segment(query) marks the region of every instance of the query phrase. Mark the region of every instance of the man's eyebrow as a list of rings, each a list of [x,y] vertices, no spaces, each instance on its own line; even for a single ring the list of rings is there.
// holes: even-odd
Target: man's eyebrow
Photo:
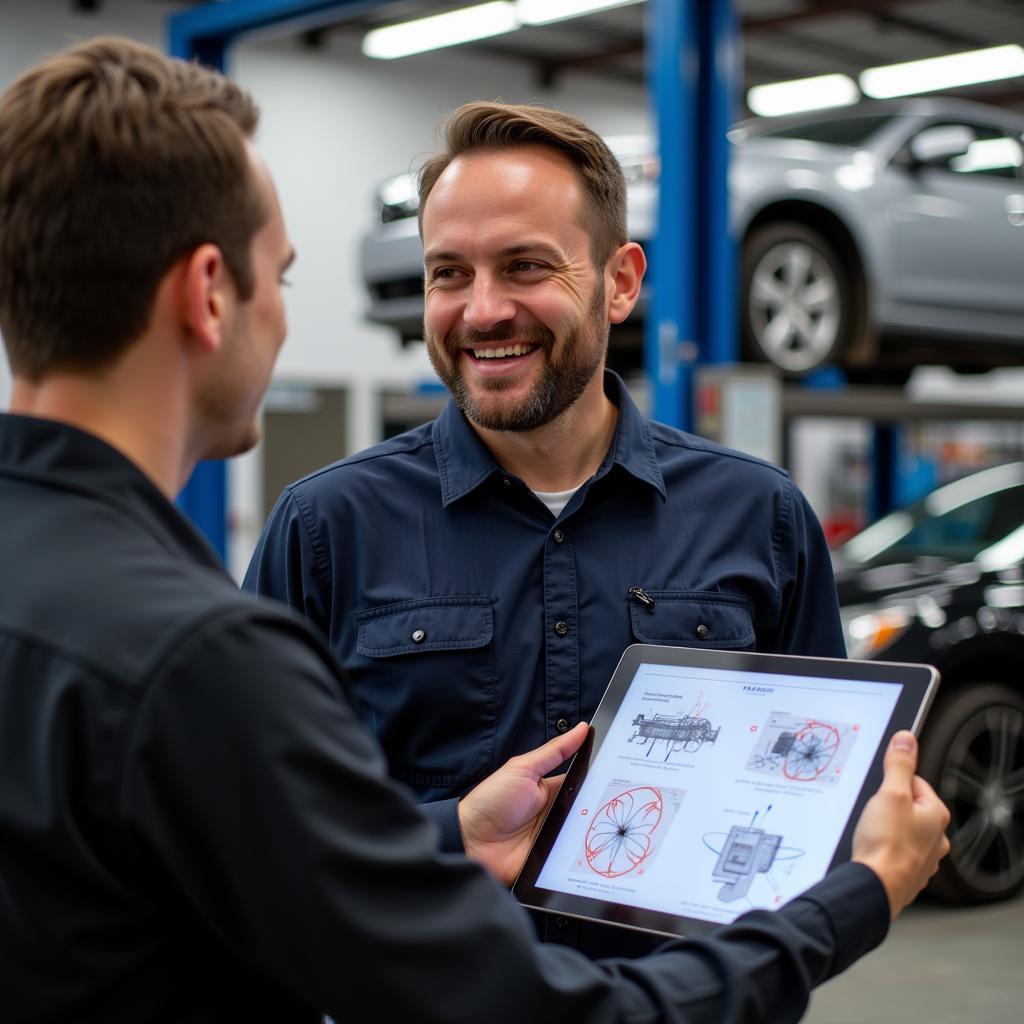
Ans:
[[[565,256],[559,249],[547,243],[541,242],[527,242],[499,250],[497,254],[498,258],[505,258],[528,255],[542,255],[550,260],[559,262],[564,260]]]
[[[565,259],[564,253],[547,243],[537,241],[521,243],[503,248],[494,253],[494,258],[503,259],[511,257],[527,255],[542,255],[551,260],[560,262]],[[432,250],[424,254],[424,262],[429,263],[443,261],[451,261],[456,262],[463,258],[459,253],[452,251]]]
[[[461,258],[458,253],[451,251],[432,250],[424,254],[423,259],[425,263],[429,262],[446,261],[457,261]]]

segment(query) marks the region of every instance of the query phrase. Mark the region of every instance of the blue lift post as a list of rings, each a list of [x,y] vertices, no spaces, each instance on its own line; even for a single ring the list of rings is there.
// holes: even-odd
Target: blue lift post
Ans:
[[[661,184],[671,181],[673,188],[659,187],[658,227],[652,250],[652,300],[646,323],[645,364],[650,380],[653,418],[684,429],[691,429],[694,363],[735,363],[738,353],[736,313],[736,253],[729,225],[728,175],[729,151],[727,132],[734,118],[739,69],[739,38],[732,0],[649,0],[647,35],[650,87],[657,131]]]
[[[228,3],[212,3],[172,16],[168,20],[169,54],[187,60],[196,59],[215,70],[225,71],[227,47],[241,34],[287,22],[310,28],[330,19],[331,12],[343,7],[367,6],[366,0],[234,0]],[[228,542],[227,503],[228,488],[226,466],[223,461],[204,461],[199,463],[178,498],[178,504],[206,536],[222,560],[226,563]],[[374,0],[373,7],[391,0]]]

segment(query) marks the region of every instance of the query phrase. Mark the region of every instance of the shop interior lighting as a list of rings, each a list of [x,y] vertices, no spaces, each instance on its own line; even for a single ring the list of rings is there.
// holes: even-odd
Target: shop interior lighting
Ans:
[[[635,4],[645,0],[517,0],[516,7],[519,20],[525,25],[543,25],[584,15],[607,9]]]
[[[801,79],[754,86],[747,92],[747,105],[757,115],[771,117],[817,109],[852,105],[860,99],[860,93],[855,82],[844,74],[829,74]]]
[[[528,25],[542,25],[578,17],[603,10],[636,4],[647,0],[497,0],[491,2],[383,27],[369,31],[362,41],[362,52],[366,56],[378,59],[393,59],[478,40],[509,32]]]
[[[383,27],[369,31],[362,40],[362,51],[365,56],[378,59],[393,59],[491,37],[517,29],[520,25],[515,6],[510,0],[493,1],[436,15]]]
[[[1024,46],[1011,44],[927,59],[867,69],[859,76],[860,88],[868,97],[883,99],[955,88],[1020,76],[1024,75]]]

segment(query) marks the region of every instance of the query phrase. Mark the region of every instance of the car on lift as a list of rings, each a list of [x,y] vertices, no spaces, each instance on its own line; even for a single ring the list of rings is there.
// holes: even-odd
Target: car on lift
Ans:
[[[988,468],[934,489],[919,502],[881,518],[839,548],[833,557],[849,657],[931,663],[942,676],[939,694],[922,731],[919,768],[951,810],[950,852],[930,885],[930,893],[950,903],[980,903],[1006,898],[1024,889],[1024,462]]]
[[[935,97],[861,105],[836,112],[748,121],[731,130],[730,225],[739,247],[741,345],[745,359],[772,363],[788,375],[800,375],[834,363],[856,374],[904,378],[918,362],[939,363],[970,372],[1024,361],[1024,116],[1001,108]],[[422,278],[415,177],[406,173],[385,183],[378,192],[378,222],[361,241],[361,269],[370,297],[368,319],[394,328],[404,341],[421,338]],[[640,242],[650,242],[656,227],[658,170],[650,138],[638,136],[607,139],[627,174],[629,235]],[[642,301],[627,325],[636,339],[646,304]]]

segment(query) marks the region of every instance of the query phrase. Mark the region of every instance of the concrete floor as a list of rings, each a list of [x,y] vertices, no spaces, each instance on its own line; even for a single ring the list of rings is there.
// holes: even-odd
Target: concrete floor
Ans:
[[[804,1024],[1022,1024],[1024,1020],[1024,895],[1008,902],[977,908],[951,908],[925,902],[913,905],[898,918],[881,947],[815,992]]]

